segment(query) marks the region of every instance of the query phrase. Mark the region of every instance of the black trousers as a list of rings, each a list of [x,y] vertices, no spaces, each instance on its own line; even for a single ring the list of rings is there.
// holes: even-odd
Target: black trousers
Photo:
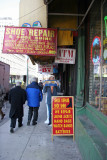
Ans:
[[[11,120],[10,128],[11,126],[11,128],[15,128],[16,124],[16,120],[17,118],[12,117]],[[23,118],[21,116],[19,119],[18,117],[18,125],[21,126],[22,124],[22,120]]]
[[[33,115],[33,120],[31,121],[36,122],[38,118],[38,113],[39,107],[29,107],[28,116],[28,122],[30,122],[32,118]]]

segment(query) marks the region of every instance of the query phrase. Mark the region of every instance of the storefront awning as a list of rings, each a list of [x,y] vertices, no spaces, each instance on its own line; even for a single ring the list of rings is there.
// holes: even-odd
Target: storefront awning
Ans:
[[[29,55],[30,58],[33,64],[37,63],[42,64],[46,63],[51,64],[54,62],[55,58],[56,57],[48,56],[38,56],[34,55],[36,56],[32,55]]]

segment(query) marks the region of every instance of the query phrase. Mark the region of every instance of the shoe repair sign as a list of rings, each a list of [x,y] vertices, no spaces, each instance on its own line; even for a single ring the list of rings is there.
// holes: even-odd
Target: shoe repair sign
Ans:
[[[65,136],[69,135],[73,135],[74,137],[74,97],[72,96],[57,96],[59,97],[53,96],[52,99],[52,136],[54,135],[58,136],[59,135]]]
[[[3,53],[20,54],[34,55],[47,56],[56,56],[57,52],[57,30],[55,29],[48,28],[44,28],[26,27],[20,27],[6,26],[5,29],[3,45]]]

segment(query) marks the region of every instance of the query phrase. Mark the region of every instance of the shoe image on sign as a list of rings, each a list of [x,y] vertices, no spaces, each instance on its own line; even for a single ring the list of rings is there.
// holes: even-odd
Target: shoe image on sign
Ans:
[[[72,98],[70,98],[70,102],[68,106],[65,108],[70,108],[71,107],[72,109]]]

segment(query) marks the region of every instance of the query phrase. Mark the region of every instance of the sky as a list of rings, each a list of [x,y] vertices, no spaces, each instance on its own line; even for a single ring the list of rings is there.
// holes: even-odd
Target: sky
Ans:
[[[0,0],[0,17],[12,17],[12,19],[18,19],[19,17],[19,1],[21,0]]]

